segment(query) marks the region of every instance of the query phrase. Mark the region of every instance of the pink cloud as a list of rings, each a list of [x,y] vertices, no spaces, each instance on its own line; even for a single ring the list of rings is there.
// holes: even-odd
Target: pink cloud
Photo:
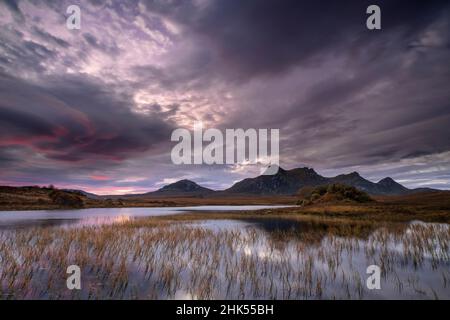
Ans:
[[[108,176],[104,175],[92,175],[89,177],[93,180],[100,181],[107,181],[112,179]]]

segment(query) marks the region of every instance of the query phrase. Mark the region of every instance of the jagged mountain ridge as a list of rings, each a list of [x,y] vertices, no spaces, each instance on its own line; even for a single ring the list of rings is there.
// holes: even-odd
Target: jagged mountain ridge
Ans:
[[[319,175],[312,169],[308,168],[299,168],[290,170],[286,170],[279,168],[278,173],[274,175],[263,175],[253,178],[248,178],[236,183],[232,186],[224,191],[225,192],[233,193],[254,194],[266,195],[267,194],[278,194],[282,195],[289,194],[295,194],[302,186],[318,186],[327,182],[326,178]]]
[[[269,195],[289,195],[294,194],[303,187],[312,187],[336,183],[339,183],[355,187],[360,190],[373,195],[399,195],[416,191],[407,188],[396,182],[392,178],[388,177],[381,180],[378,183],[372,182],[362,177],[356,171],[349,174],[342,174],[335,177],[326,178],[320,175],[311,168],[304,167],[290,170],[279,169],[278,173],[272,176],[260,176],[253,178],[248,178],[238,182],[223,192],[248,194]]]

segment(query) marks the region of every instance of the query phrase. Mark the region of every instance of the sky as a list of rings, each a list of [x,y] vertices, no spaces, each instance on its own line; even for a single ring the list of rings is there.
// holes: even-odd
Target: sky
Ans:
[[[328,176],[357,171],[364,177],[374,182],[389,176],[408,187],[450,189],[450,1],[351,0],[344,1],[263,0],[168,0],[74,1],[2,0],[0,4],[0,185],[54,185],[60,188],[80,189],[101,194],[139,193],[154,190],[181,179],[190,179],[206,187],[223,189],[244,178],[258,175],[259,169],[249,165],[174,165],[169,156],[175,143],[169,139],[176,128],[192,128],[195,122],[202,121],[204,128],[265,128],[280,129],[280,163],[283,168],[312,167],[320,174]],[[366,8],[375,3],[381,8],[381,30],[368,30]],[[77,4],[81,10],[81,30],[68,30],[66,8]]]

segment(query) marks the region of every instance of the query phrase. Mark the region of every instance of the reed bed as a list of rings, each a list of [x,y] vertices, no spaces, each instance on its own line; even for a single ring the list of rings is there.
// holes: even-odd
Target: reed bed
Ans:
[[[267,232],[255,225],[212,228],[206,224],[166,221],[154,218],[125,220],[109,225],[85,225],[69,228],[55,227],[12,230],[0,230],[0,299],[263,299],[304,299],[429,298],[450,298],[450,231],[448,225],[415,223],[394,230],[384,227],[378,228],[364,238],[331,234],[317,238],[311,229],[300,233],[295,230]],[[382,268],[382,290],[368,290],[366,286],[366,267],[373,263]],[[66,267],[73,264],[80,265],[82,290],[69,290],[66,286]]]

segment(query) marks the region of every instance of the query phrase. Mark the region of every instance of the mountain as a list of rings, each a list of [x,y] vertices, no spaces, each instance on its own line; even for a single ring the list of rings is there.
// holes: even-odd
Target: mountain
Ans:
[[[379,188],[376,185],[376,184],[360,176],[360,174],[356,172],[353,172],[349,174],[342,174],[335,177],[329,178],[328,179],[328,184],[336,183],[343,184],[355,187],[360,190],[369,193],[377,192]]]
[[[388,177],[379,181],[377,184],[378,185],[384,190],[394,194],[403,194],[408,193],[415,190],[411,190],[396,182],[396,181],[389,177]]]
[[[279,169],[278,173],[274,175],[263,175],[253,178],[248,178],[238,182],[223,192],[230,193],[237,193],[259,195],[292,195],[297,193],[297,191],[303,187],[313,187],[322,185],[337,184],[342,184],[354,187],[360,190],[373,195],[399,195],[425,191],[422,189],[409,189],[396,182],[390,177],[385,178],[376,183],[370,181],[362,177],[356,171],[348,174],[342,174],[335,177],[323,177],[317,173],[311,168],[304,167],[290,170]],[[434,191],[431,189],[427,189],[426,191]]]
[[[229,193],[254,194],[263,195],[280,195],[295,194],[301,187],[308,186],[316,186],[326,184],[327,179],[321,176],[314,171],[314,169],[308,168],[300,168],[289,170],[285,170],[280,167],[276,175],[262,175],[255,178],[248,178],[236,183],[231,187],[225,190],[224,192]]]
[[[156,191],[147,193],[144,195],[149,196],[200,196],[207,195],[215,191],[204,187],[203,187],[192,181],[184,179],[171,184],[169,184]]]
[[[356,172],[351,172],[353,173],[339,175],[335,177],[329,178],[329,183],[338,183],[347,185],[355,187],[360,190],[374,195],[398,195],[407,193],[412,191],[398,183],[389,177],[385,178],[381,180],[377,183],[372,182],[362,177]]]

